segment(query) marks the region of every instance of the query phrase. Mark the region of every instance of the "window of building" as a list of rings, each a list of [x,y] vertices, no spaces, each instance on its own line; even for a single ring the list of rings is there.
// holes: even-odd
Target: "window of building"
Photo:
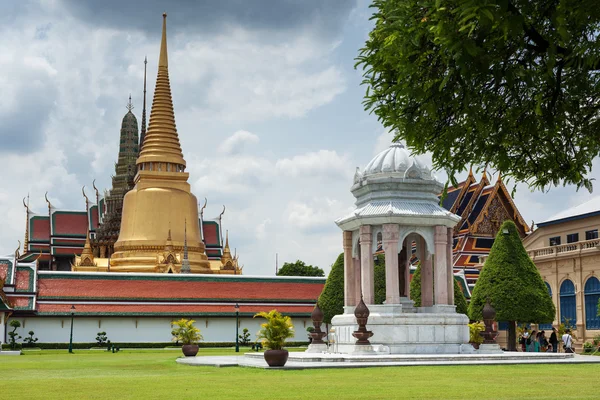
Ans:
[[[598,234],[598,229],[594,229],[594,230],[587,231],[585,232],[586,238],[586,240],[589,240],[598,239],[599,235]]]
[[[579,241],[579,237],[578,233],[572,233],[574,234],[569,234],[565,237],[567,237],[567,243],[572,243],[577,242]]]
[[[549,245],[552,246],[560,245],[561,243],[561,237],[559,236],[557,237],[551,237],[549,240]]]

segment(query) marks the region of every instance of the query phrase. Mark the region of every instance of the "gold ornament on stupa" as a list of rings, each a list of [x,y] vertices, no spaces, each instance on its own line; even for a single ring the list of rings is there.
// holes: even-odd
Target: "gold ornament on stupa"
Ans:
[[[148,128],[136,163],[137,173],[134,179],[135,187],[125,195],[119,236],[110,261],[110,271],[115,272],[179,272],[181,268],[181,258],[167,255],[183,254],[186,241],[189,264],[192,273],[211,273],[210,266],[200,234],[199,223],[192,223],[186,228],[186,221],[198,221],[197,199],[191,192],[186,167],[177,132],[168,71],[167,39],[166,32],[166,14],[163,14],[162,36],[158,68],[158,73]]]

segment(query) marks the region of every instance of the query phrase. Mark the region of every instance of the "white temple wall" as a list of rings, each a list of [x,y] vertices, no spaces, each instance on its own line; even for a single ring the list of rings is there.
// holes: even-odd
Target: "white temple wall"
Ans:
[[[105,332],[109,340],[116,344],[122,343],[165,342],[171,341],[171,322],[178,318],[154,317],[123,317],[119,318],[113,317],[78,317],[74,318],[73,343],[94,343],[98,332]],[[33,330],[39,343],[69,343],[71,318],[67,317],[19,317],[22,326],[17,331],[24,338],[28,336],[28,332]],[[191,316],[196,321],[195,326],[199,328],[204,338],[203,342],[235,342],[235,318],[208,318]],[[264,318],[239,317],[239,335],[245,327],[249,329],[251,344],[256,340],[256,335]],[[291,318],[295,328],[295,337],[288,341],[308,341],[306,327],[313,326],[309,318]],[[4,333],[1,338],[5,337]]]

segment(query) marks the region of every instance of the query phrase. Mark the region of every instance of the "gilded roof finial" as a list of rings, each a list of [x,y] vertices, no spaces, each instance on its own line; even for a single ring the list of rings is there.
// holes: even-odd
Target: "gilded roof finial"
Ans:
[[[185,273],[183,274],[191,273],[191,268],[190,263],[188,257],[187,236],[187,219],[185,219],[184,222],[184,253],[180,273]]]
[[[85,192],[85,184],[82,188],[82,192],[84,199],[85,197],[86,213],[89,209],[89,200]]]
[[[168,67],[167,41],[166,32],[166,24],[167,12],[163,13],[163,25],[162,32],[161,45],[159,61],[159,67],[163,66],[164,67]]]
[[[95,185],[95,178],[93,181],[93,189],[95,190],[96,198],[96,203],[98,206],[99,202],[99,192],[96,186]]]
[[[47,202],[48,206],[49,214],[51,214],[52,206],[47,196],[48,192],[45,192],[45,201]]]
[[[14,254],[15,256],[15,260],[18,260],[20,257],[20,251],[21,243],[19,239],[18,241],[18,245],[17,249],[16,249]]]
[[[130,111],[135,107],[132,105],[131,98],[131,94],[129,94],[129,98],[128,103],[126,107],[128,110],[128,111],[132,112]]]
[[[86,237],[86,241],[83,249],[81,255],[79,262],[76,266],[96,266],[96,262],[95,264],[94,259],[93,253],[90,242],[90,236],[89,227],[87,230]]]
[[[139,147],[140,152],[143,145],[143,144],[146,132],[146,86],[147,64],[147,57],[145,57],[144,64],[144,71],[143,94],[143,107],[142,114],[141,129]]]
[[[219,222],[219,227],[221,230],[222,233],[222,217],[224,214],[226,210],[226,208],[224,204],[223,206],[223,210],[220,214],[218,218]],[[223,239],[221,235],[221,244],[223,241]]]
[[[24,241],[23,252],[25,255],[28,251],[29,239],[29,192],[27,198],[27,203],[25,203],[25,198],[23,198],[23,204],[26,209],[26,225],[25,236]]]

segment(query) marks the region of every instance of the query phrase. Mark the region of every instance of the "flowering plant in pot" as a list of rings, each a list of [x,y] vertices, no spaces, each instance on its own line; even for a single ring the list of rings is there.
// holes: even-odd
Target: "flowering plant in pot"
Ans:
[[[175,327],[171,332],[173,337],[172,340],[182,344],[182,351],[185,356],[195,356],[198,352],[199,348],[197,343],[203,339],[199,329],[194,326],[195,321],[183,318],[172,323]]]
[[[272,310],[269,312],[262,312],[258,313],[253,317],[262,317],[266,319],[265,323],[261,324],[261,328],[258,334],[258,338],[262,340],[263,346],[267,349],[264,354],[265,361],[272,367],[277,366],[284,366],[287,361],[289,355],[288,351],[283,348],[285,344],[286,339],[294,337],[294,329],[290,316],[284,316],[276,310]]]

